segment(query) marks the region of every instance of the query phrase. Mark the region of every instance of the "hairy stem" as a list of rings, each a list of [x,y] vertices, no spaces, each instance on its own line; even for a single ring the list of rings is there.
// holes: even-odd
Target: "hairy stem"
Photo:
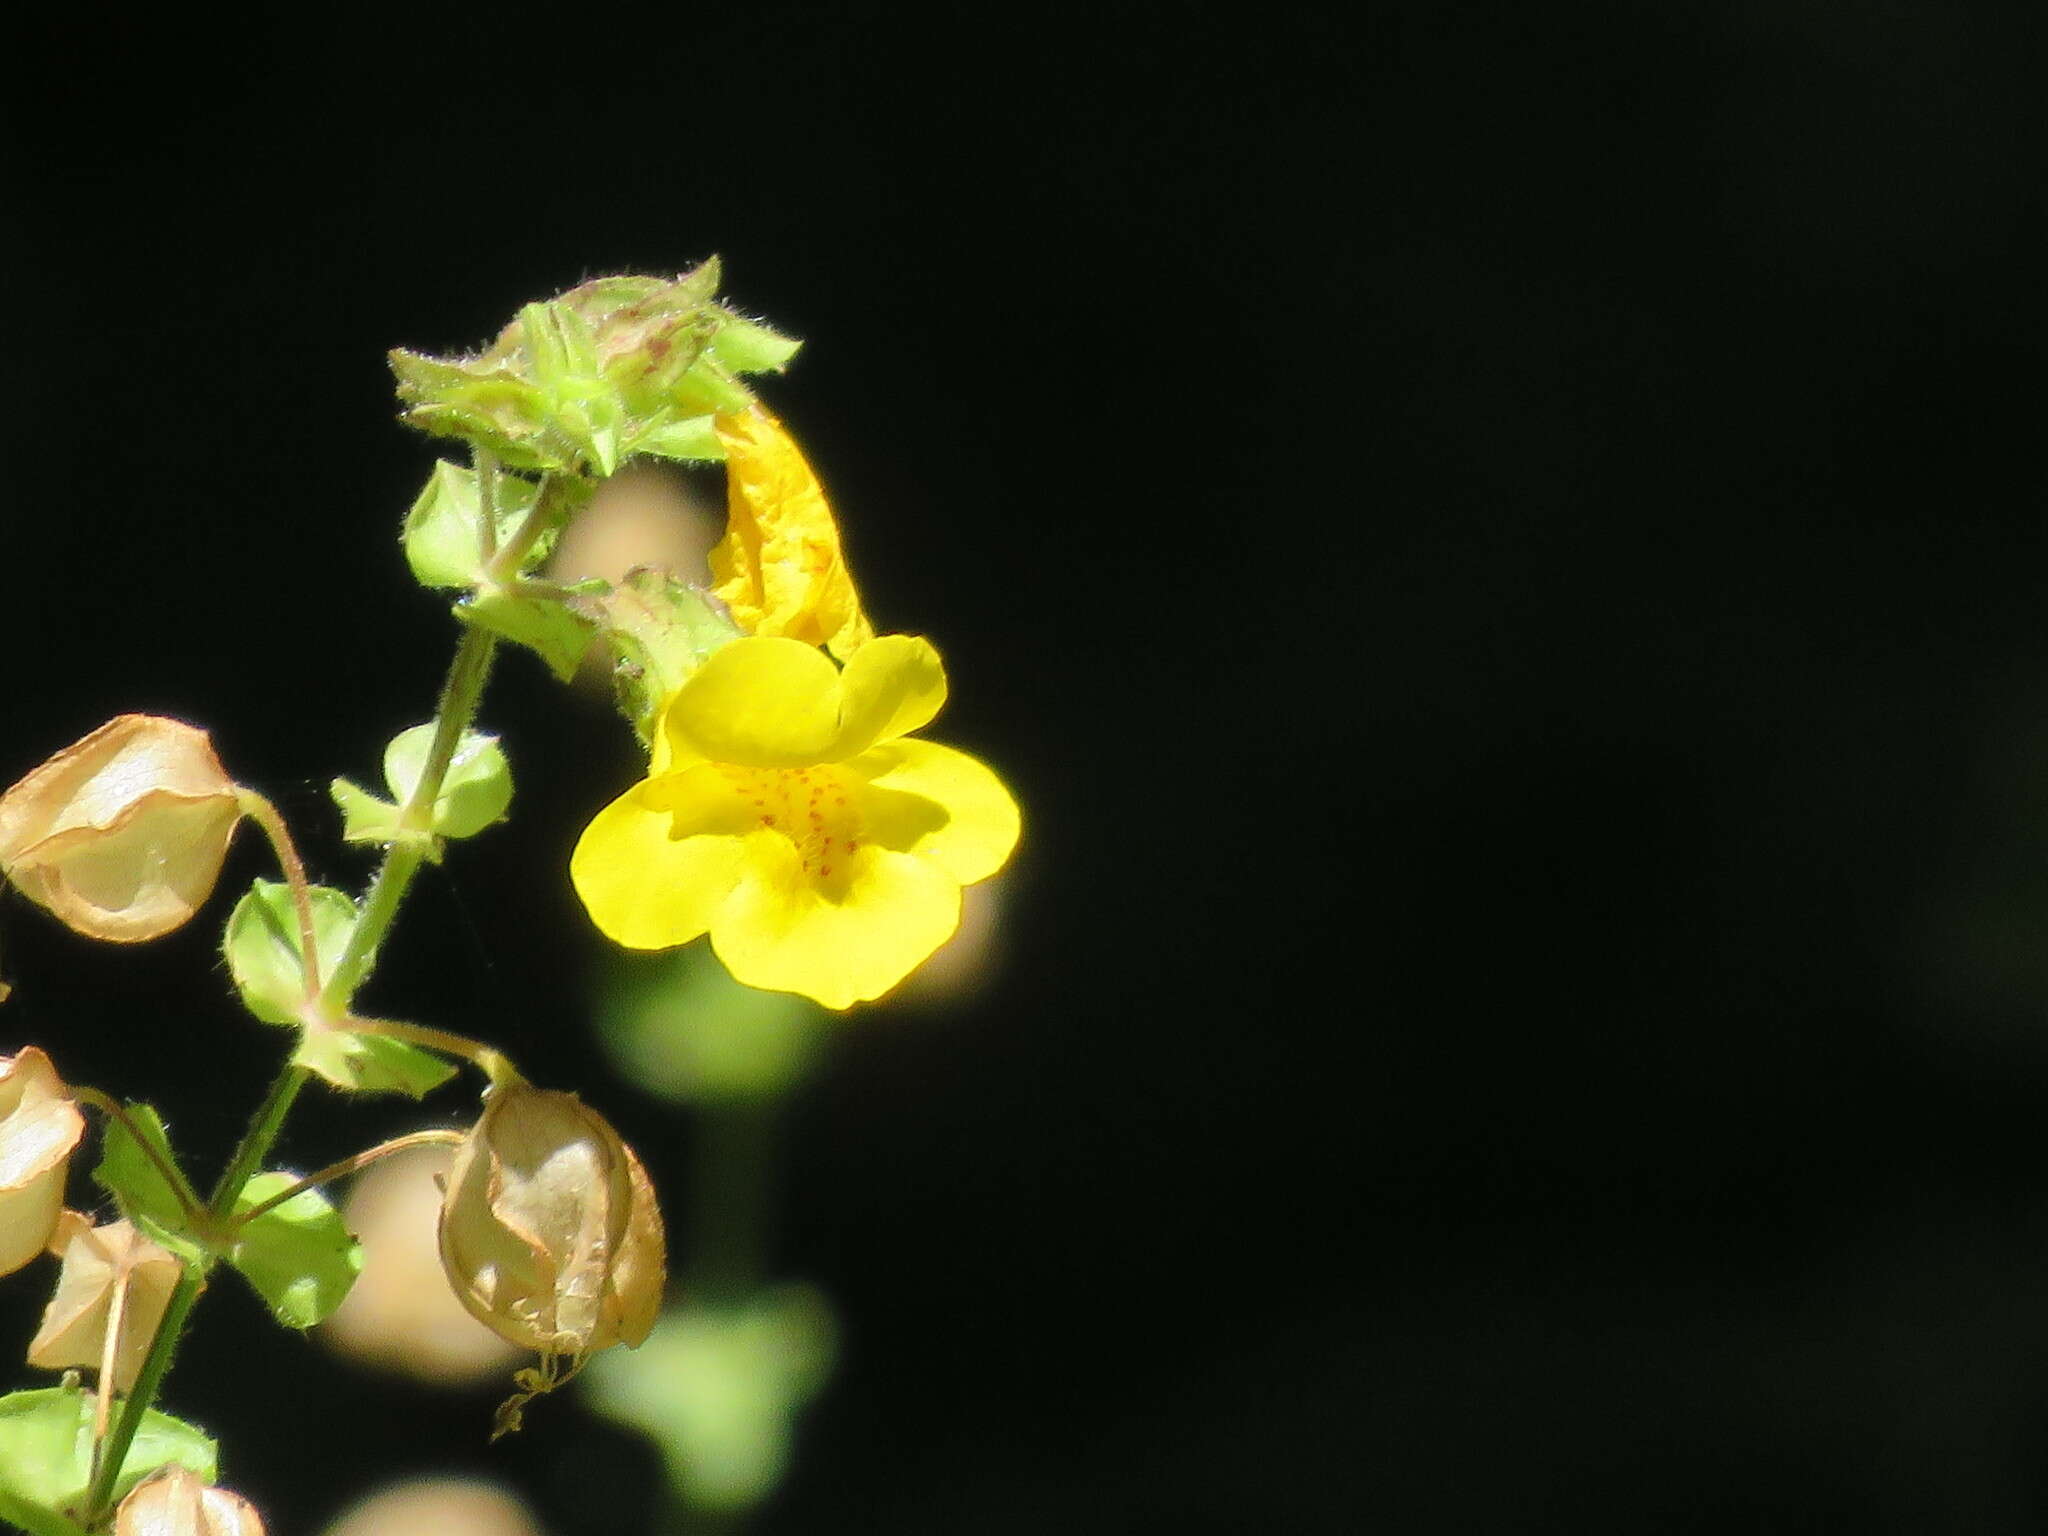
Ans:
[[[273,803],[256,791],[237,785],[237,800],[244,813],[256,821],[275,851],[293,898],[300,934],[301,959],[306,999],[311,1001],[320,995],[320,978],[309,882],[304,865],[285,822]]]
[[[401,826],[426,826],[459,741],[474,719],[496,649],[496,639],[483,630],[466,629],[443,686],[429,754],[420,777],[400,814]],[[420,842],[408,840],[391,844],[362,903],[360,913],[347,944],[319,996],[323,1011],[343,1013],[373,966],[379,948],[427,851]]]
[[[330,1165],[300,1180],[235,1216],[235,1226],[243,1226],[303,1193],[365,1168],[390,1155],[426,1145],[458,1145],[465,1139],[462,1133],[451,1130],[426,1130],[398,1137]]]
[[[169,1302],[134,1386],[122,1403],[120,1415],[102,1446],[102,1454],[86,1500],[87,1524],[96,1524],[107,1515],[126,1455],[174,1355],[190,1312],[205,1284],[202,1268],[187,1264]]]
[[[150,1139],[143,1134],[127,1107],[111,1096],[91,1086],[73,1084],[69,1087],[74,1098],[99,1110],[118,1123],[172,1190],[188,1220],[197,1216],[205,1207],[180,1169],[162,1155]]]
[[[310,1070],[287,1062],[249,1124],[229,1164],[217,1182],[207,1205],[210,1213],[215,1219],[228,1213],[249,1179],[257,1172],[273,1146],[291,1106],[311,1075]]]
[[[343,954],[323,984],[318,971],[309,892],[304,870],[281,817],[263,797],[243,791],[243,808],[259,822],[277,850],[298,908],[310,1010],[340,1020],[372,969],[379,948],[431,843],[422,838],[392,843],[359,907],[359,915]],[[401,826],[427,828],[455,751],[476,715],[498,643],[487,631],[466,627],[442,687],[427,762],[399,817]],[[104,1519],[130,1446],[170,1364],[194,1302],[204,1286],[206,1264],[187,1264],[135,1385],[111,1434],[103,1441],[87,1504],[89,1524]],[[276,1078],[214,1188],[205,1213],[215,1227],[231,1213],[244,1188],[269,1156],[292,1106],[312,1073],[289,1062]],[[509,539],[487,557],[486,580],[517,579],[524,560],[558,515],[567,484],[553,477],[543,480],[532,509]],[[496,464],[481,452],[475,460],[487,522],[495,513]],[[496,1077],[510,1065],[491,1052],[492,1062],[470,1055]],[[445,1049],[460,1037],[447,1036],[436,1048]],[[258,1209],[281,1204],[295,1189]]]
[[[465,1037],[430,1027],[396,1021],[349,1016],[342,1026],[353,1033],[391,1038],[465,1060],[483,1072],[493,1086],[525,1081],[509,1059],[496,1049]]]

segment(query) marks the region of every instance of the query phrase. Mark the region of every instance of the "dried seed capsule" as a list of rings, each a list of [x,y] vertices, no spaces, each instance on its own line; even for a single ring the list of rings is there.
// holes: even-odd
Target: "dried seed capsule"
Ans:
[[[456,1293],[470,1312],[506,1340],[547,1357],[582,1357],[619,1342],[635,1346],[645,1338],[659,1310],[665,1276],[663,1227],[650,1182],[640,1161],[610,1125],[572,1094],[510,1083],[491,1090],[482,1117],[458,1149],[449,1173],[439,1228],[442,1262]]]
[[[264,1527],[253,1505],[229,1490],[205,1485],[195,1473],[174,1463],[132,1490],[117,1509],[113,1536],[264,1536]]]
[[[123,1220],[96,1227],[76,1212],[64,1212],[50,1248],[62,1259],[57,1287],[28,1350],[27,1363],[50,1370],[76,1366],[99,1370],[107,1358],[109,1327],[118,1329],[113,1344],[113,1372],[117,1391],[127,1392],[135,1381],[183,1270],[178,1259]]]
[[[155,938],[184,924],[210,895],[241,814],[234,785],[217,759],[206,732],[174,720],[144,714],[119,716],[32,771],[0,797],[0,865],[18,888],[82,934],[111,941],[134,942]]]
[[[67,1163],[82,1137],[85,1121],[44,1052],[30,1046],[13,1058],[0,1058],[0,1276],[19,1270],[47,1248],[61,1213]]]

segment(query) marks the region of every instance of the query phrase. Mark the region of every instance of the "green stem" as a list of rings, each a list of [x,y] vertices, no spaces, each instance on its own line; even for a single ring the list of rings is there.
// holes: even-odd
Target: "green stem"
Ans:
[[[354,1034],[386,1037],[465,1060],[484,1073],[493,1087],[525,1080],[508,1058],[494,1048],[453,1033],[421,1025],[351,1015],[342,1021],[342,1027]]]
[[[237,800],[246,815],[255,820],[270,842],[285,876],[294,903],[300,935],[301,965],[306,1000],[318,998],[320,991],[317,948],[309,882],[304,865],[285,822],[273,803],[259,793],[245,786],[236,786]]]
[[[401,811],[400,825],[427,828],[456,748],[475,718],[498,642],[489,633],[468,627],[454,655],[438,701],[434,735],[423,772]],[[379,949],[431,841],[411,839],[391,844],[363,900],[345,951],[311,1005],[314,1011],[341,1019],[372,968]],[[88,1495],[88,1524],[106,1516],[128,1451],[170,1365],[191,1310],[204,1285],[206,1264],[186,1265],[139,1376],[106,1443]],[[295,1101],[312,1075],[307,1068],[287,1064],[273,1083],[213,1191],[207,1209],[214,1223],[231,1212],[246,1185],[267,1158]],[[543,481],[532,509],[513,535],[488,558],[486,578],[494,582],[517,577],[522,562],[556,517],[565,485],[553,478]],[[310,992],[315,982],[309,899],[303,889],[303,868],[294,880],[290,866],[297,861],[280,817],[262,818],[258,805],[245,801],[275,842],[298,901]],[[477,460],[481,502],[488,518],[494,511],[496,464],[481,453]]]
[[[303,1178],[237,1215],[234,1224],[239,1229],[307,1191],[359,1171],[388,1156],[429,1145],[460,1145],[465,1138],[462,1133],[451,1130],[430,1129],[395,1138],[335,1163]]]
[[[475,717],[498,642],[484,630],[468,628],[459,645],[442,690],[433,740],[421,775],[399,816],[401,826],[427,826],[457,745]],[[338,1015],[345,1010],[370,971],[379,948],[427,851],[421,843],[409,840],[391,844],[364,900],[346,947],[327,980],[320,999],[323,1011]]]
[[[458,744],[474,721],[497,646],[495,636],[472,627],[464,634],[442,689],[429,753],[420,777],[400,812],[399,825],[424,830],[431,826],[433,809]],[[367,895],[346,947],[320,995],[321,1009],[335,1015],[345,1012],[373,965],[377,951],[426,855],[427,844],[414,840],[392,843]],[[559,514],[559,504],[568,483],[554,476],[543,480],[527,517],[487,563],[485,580],[498,583],[516,577],[523,561]],[[477,458],[481,504],[494,507],[494,467],[486,455]]]
[[[176,1164],[167,1160],[144,1133],[126,1107],[104,1092],[86,1085],[72,1084],[69,1091],[77,1101],[93,1106],[117,1122],[171,1189],[188,1221],[196,1217],[203,1208],[198,1195]]]
[[[275,1080],[248,1127],[229,1164],[217,1182],[207,1207],[216,1218],[232,1211],[235,1200],[266,1159],[295,1100],[311,1076],[309,1069],[288,1063]]]
[[[505,585],[519,579],[521,567],[528,555],[561,513],[561,500],[574,480],[548,475],[542,479],[533,503],[525,517],[511,536],[486,563],[483,575],[487,583]],[[482,472],[480,467],[480,501]]]
[[[99,1467],[86,1499],[87,1525],[97,1524],[108,1513],[127,1453],[170,1365],[191,1310],[205,1284],[203,1268],[188,1264],[183,1270],[134,1385],[122,1404],[120,1415],[103,1447]]]

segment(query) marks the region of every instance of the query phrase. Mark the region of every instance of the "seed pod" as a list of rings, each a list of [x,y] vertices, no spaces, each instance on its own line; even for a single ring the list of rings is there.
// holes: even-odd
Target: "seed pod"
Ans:
[[[205,732],[174,720],[144,714],[119,716],[35,769],[0,797],[0,865],[18,888],[82,934],[111,941],[134,942],[155,938],[184,924],[210,895],[241,813],[235,791]]]
[[[131,1491],[116,1511],[114,1536],[265,1536],[263,1524],[249,1501],[225,1489],[205,1485],[195,1473],[180,1465],[172,1464]]]
[[[65,1089],[47,1055],[33,1046],[12,1058],[0,1058],[0,1276],[21,1269],[48,1246],[60,1217],[68,1161],[83,1135],[84,1118]]]
[[[640,1161],[610,1125],[573,1094],[510,1083],[491,1090],[482,1117],[457,1150],[449,1173],[439,1228],[442,1263],[464,1307],[507,1341],[547,1356],[582,1357],[619,1342],[637,1346],[650,1330],[660,1307],[665,1276],[663,1227],[650,1182]]]
[[[135,1381],[182,1272],[180,1260],[123,1220],[96,1227],[76,1212],[64,1212],[51,1245],[62,1261],[57,1287],[28,1350],[27,1364],[49,1369],[83,1367],[100,1370],[107,1361],[109,1328],[116,1330],[112,1359],[116,1390],[126,1392]]]

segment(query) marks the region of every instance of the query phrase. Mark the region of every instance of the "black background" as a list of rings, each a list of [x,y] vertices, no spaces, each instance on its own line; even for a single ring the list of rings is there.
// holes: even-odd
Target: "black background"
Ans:
[[[478,344],[522,302],[607,270],[672,271],[717,250],[733,297],[810,343],[770,394],[832,486],[871,613],[942,646],[955,691],[938,734],[1003,766],[1028,813],[1000,986],[957,1015],[855,1019],[803,1108],[785,1183],[781,1269],[824,1284],[847,1319],[846,1359],[762,1532],[2033,1531],[2048,1512],[2048,619],[2042,603],[2043,118],[2039,23],[1984,4],[1580,4],[1363,6],[1341,27],[1284,9],[1046,8],[933,18],[871,5],[219,32],[85,20],[30,26],[8,68],[4,777],[129,708],[206,722],[235,773],[276,793],[338,884],[363,872],[331,839],[323,784],[425,712],[452,637],[444,612],[407,582],[391,534],[433,451],[392,421],[383,349]],[[520,772],[517,814],[426,882],[368,1001],[501,1041],[534,1077],[583,1087],[665,1175],[686,1165],[690,1127],[593,1064],[586,987],[598,949],[561,873],[578,828],[638,767],[615,719],[511,657],[485,707]],[[457,1466],[510,1478],[561,1534],[643,1529],[655,1463],[632,1437],[550,1403],[509,1446],[482,1447],[490,1399],[392,1388],[274,1330],[226,1284],[204,1310],[166,1404],[227,1434],[224,1474],[291,1534],[392,1474]],[[199,1162],[224,1155],[280,1044],[230,1006],[208,922],[144,950],[99,950],[17,901],[4,913],[5,1041],[44,1043],[70,1075],[161,1102]],[[285,1154],[312,1165],[421,1112],[322,1105],[292,1123]],[[8,1283],[6,1328],[28,1337],[41,1269]]]

